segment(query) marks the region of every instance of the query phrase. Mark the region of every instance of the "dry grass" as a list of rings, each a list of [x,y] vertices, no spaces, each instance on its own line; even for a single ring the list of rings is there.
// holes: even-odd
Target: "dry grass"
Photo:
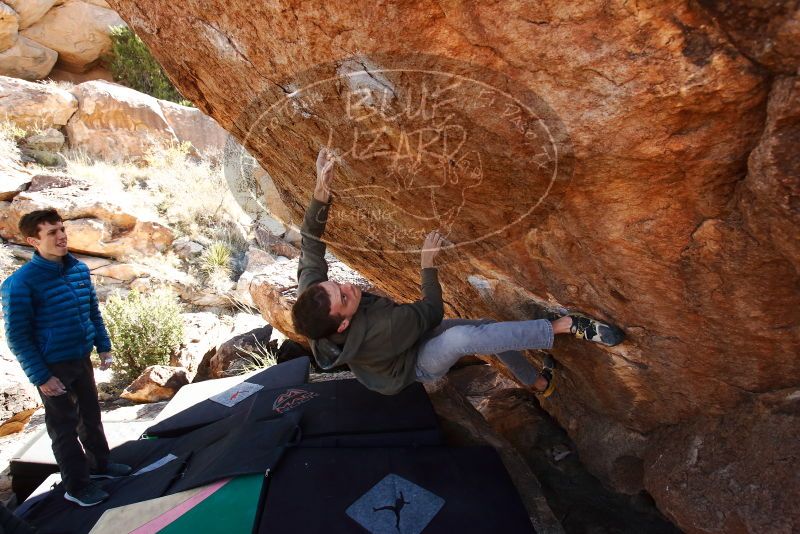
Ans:
[[[26,132],[12,123],[7,121],[0,121],[0,160],[5,161],[18,161],[20,158],[20,152],[18,146],[18,141],[26,135]]]
[[[5,244],[0,244],[0,284],[12,273],[17,269],[18,263],[15,259],[10,249]]]
[[[204,235],[207,239],[227,241],[232,245],[245,238],[249,221],[231,194],[221,165],[210,158],[204,159],[193,157],[190,143],[176,143],[168,145],[151,147],[138,166],[132,162],[117,163],[98,161],[77,152],[66,153],[69,174],[99,184],[112,190],[120,188],[131,201],[150,206],[179,235],[186,235],[193,239]],[[221,237],[219,232],[240,234],[231,238]]]

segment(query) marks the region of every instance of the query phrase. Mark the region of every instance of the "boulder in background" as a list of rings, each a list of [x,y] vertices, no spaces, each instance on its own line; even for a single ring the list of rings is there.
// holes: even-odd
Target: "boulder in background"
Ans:
[[[4,51],[12,47],[16,42],[18,38],[19,22],[19,18],[16,12],[10,7],[4,3],[0,2],[0,52]]]
[[[58,64],[60,68],[73,72],[85,72],[94,66],[103,55],[110,52],[112,45],[108,28],[116,26],[125,26],[124,22],[115,11],[78,0],[67,0],[64,4],[53,8],[34,24],[22,31],[22,35],[58,52],[59,56]]]
[[[0,120],[7,120],[26,130],[31,130],[35,128],[60,127],[66,125],[69,120],[78,108],[78,100],[70,92],[49,84],[41,84],[4,76],[0,76]]]
[[[20,35],[15,44],[8,49],[0,53],[0,75],[32,81],[42,79],[48,76],[56,62],[58,57],[58,53],[34,41]]]
[[[16,12],[19,17],[19,29],[24,30],[39,20],[55,5],[64,1],[62,0],[4,0],[5,4],[9,5]]]

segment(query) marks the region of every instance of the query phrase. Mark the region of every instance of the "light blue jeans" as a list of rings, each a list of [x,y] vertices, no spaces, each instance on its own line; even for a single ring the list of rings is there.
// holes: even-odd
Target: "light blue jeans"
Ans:
[[[463,319],[448,319],[425,335],[420,343],[415,370],[417,381],[428,382],[436,380],[444,376],[461,357],[474,354],[495,354],[522,384],[531,385],[539,374],[536,368],[518,351],[532,349],[552,349],[554,336],[552,323],[546,319],[523,321],[496,322],[486,319],[473,320]]]

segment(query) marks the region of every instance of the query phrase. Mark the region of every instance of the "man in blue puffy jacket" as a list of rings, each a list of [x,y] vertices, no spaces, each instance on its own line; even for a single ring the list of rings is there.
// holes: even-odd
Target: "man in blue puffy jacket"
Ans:
[[[88,267],[68,253],[66,232],[61,218],[55,209],[32,211],[21,218],[19,228],[28,243],[36,249],[32,260],[10,275],[0,290],[8,344],[30,381],[38,387],[45,410],[45,421],[65,489],[65,498],[81,506],[93,506],[108,498],[108,494],[92,482],[91,478],[112,478],[129,474],[132,468],[122,464],[109,463],[109,448],[104,434],[90,354],[95,346],[101,358],[101,369],[107,369],[112,362],[111,343],[99,310],[97,297],[91,282]]]

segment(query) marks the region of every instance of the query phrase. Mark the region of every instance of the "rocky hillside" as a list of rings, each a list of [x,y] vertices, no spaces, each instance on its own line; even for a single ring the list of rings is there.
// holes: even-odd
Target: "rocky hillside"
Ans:
[[[575,439],[584,461],[609,484],[632,493],[646,488],[663,512],[689,532],[788,532],[800,528],[796,467],[799,463],[800,318],[798,212],[800,162],[797,158],[800,99],[797,2],[603,2],[439,3],[424,0],[374,7],[339,1],[311,5],[294,2],[108,0],[153,51],[183,94],[230,132],[264,165],[295,217],[311,196],[313,159],[320,145],[332,146],[342,155],[329,238],[334,253],[398,300],[417,297],[417,249],[424,233],[442,227],[454,244],[442,276],[449,315],[519,319],[565,308],[583,310],[623,326],[629,341],[611,350],[559,339],[554,351],[562,370],[559,392],[544,404]]]
[[[72,80],[111,79],[110,73],[99,65],[100,59],[111,51],[109,28],[126,25],[104,0],[8,0],[0,3],[0,75],[35,80],[50,78],[58,80]]]

